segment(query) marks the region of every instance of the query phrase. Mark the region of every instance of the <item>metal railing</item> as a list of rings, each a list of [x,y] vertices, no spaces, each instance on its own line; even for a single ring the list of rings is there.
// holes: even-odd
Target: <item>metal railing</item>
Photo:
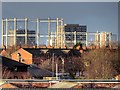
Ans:
[[[62,81],[71,82],[75,82],[88,83],[120,83],[120,80],[117,80],[113,79],[115,80],[109,79],[59,79],[57,80],[53,79],[55,80],[51,80],[37,79],[0,79],[0,81],[5,82],[46,82],[57,81],[61,82]]]

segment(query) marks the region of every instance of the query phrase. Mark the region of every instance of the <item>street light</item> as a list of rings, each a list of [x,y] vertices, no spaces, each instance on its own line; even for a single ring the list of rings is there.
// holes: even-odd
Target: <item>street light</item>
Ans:
[[[60,58],[62,59],[62,77],[64,77],[64,58]]]
[[[56,65],[56,79],[58,79],[58,60],[57,58]]]
[[[60,55],[60,57],[62,61],[62,77],[64,77],[64,57],[63,59]],[[57,58],[56,65],[56,79],[58,79],[58,60]],[[58,56],[58,58],[59,58],[59,57]]]

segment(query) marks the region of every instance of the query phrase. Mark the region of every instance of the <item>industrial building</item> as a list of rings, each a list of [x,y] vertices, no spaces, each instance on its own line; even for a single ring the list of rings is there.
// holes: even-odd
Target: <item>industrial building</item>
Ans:
[[[51,47],[51,46],[55,48],[62,48],[66,47],[69,48],[73,48],[73,46],[80,42],[81,43],[85,46],[89,46],[91,43],[97,46],[101,46],[99,47],[106,46],[110,46],[110,43],[113,42],[112,36],[116,36],[110,32],[87,32],[87,27],[86,25],[72,24],[64,24],[64,20],[62,19],[57,18],[55,19],[47,18],[49,19],[39,19],[41,18],[33,19],[27,19],[29,18],[19,19],[15,18],[11,19],[5,18],[7,19],[2,19],[2,46],[6,45],[6,49],[9,46],[25,45],[30,46],[34,46],[34,45],[39,47],[40,46],[46,45],[46,46]],[[20,23],[24,24],[23,25],[22,28],[18,28],[20,27]],[[42,24],[46,23],[47,26],[45,26]],[[29,23],[34,23],[35,26],[32,26],[34,25]],[[31,26],[35,27],[33,28],[29,27]],[[43,28],[41,28],[42,26],[43,25]],[[45,42],[46,43],[43,43],[41,42]],[[54,23],[54,28],[53,26]],[[11,28],[12,26],[12,30]],[[44,33],[45,32],[47,33]]]
[[[87,26],[85,26],[77,24],[67,24],[64,26],[65,34],[65,42],[67,47],[73,47],[75,44],[80,42],[81,43],[86,46],[86,38]]]
[[[40,41],[41,36],[43,38],[47,38],[47,46],[50,46],[50,41],[53,36],[51,34],[51,26],[53,22],[55,25],[54,29],[56,30],[53,32],[56,32],[54,36],[55,40],[55,44],[54,46],[55,48],[64,47],[65,45],[64,40],[65,42],[64,37],[64,30],[63,32],[64,23],[63,19],[55,18],[57,19],[50,19],[52,18],[44,19],[39,19],[41,18],[34,19],[30,19],[26,18],[22,19],[15,18],[11,19],[5,18],[7,19],[2,19],[2,46],[4,46],[5,44],[6,47],[14,45],[15,46],[20,45],[18,44],[27,45],[32,45],[36,44],[38,47],[40,44],[41,39]],[[42,36],[40,30],[41,28],[41,23],[44,24],[42,23],[47,23],[47,34],[42,34]],[[35,26],[34,30],[29,30],[29,26],[31,26],[33,25],[29,23],[33,23],[35,24],[34,28]],[[20,23],[24,24],[22,26],[23,28],[22,29],[18,28],[18,27]],[[46,30],[42,30],[42,32],[44,31]],[[12,28],[12,29],[10,28],[11,26]]]
[[[25,43],[25,37],[21,35],[25,34],[25,30],[16,30],[16,33],[15,34],[17,34],[16,39],[16,45],[24,45]],[[27,44],[30,46],[32,46],[36,44],[36,39],[35,41],[36,37],[33,35],[37,33],[33,30],[27,30],[27,35],[28,33],[27,40]],[[10,36],[8,41],[8,45],[13,46],[14,44],[14,36]],[[14,34],[14,30],[8,30],[8,34],[11,35],[13,35]]]

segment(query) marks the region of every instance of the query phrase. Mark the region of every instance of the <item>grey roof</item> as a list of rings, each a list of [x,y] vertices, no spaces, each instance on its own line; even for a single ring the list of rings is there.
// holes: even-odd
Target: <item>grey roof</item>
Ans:
[[[30,66],[23,63],[21,63],[17,61],[11,59],[3,56],[0,56],[0,61],[2,61],[2,65],[8,66],[8,67],[12,68],[16,66],[22,66],[20,67],[26,66]]]
[[[43,77],[52,76],[52,72],[49,71],[44,69],[39,68],[33,65],[27,65],[23,63],[18,62],[9,58],[8,58],[1,56],[0,57],[0,61],[2,64],[2,65],[7,67],[12,70],[14,70],[17,66],[18,72],[20,70],[24,71],[28,71],[33,77],[38,77],[36,78]]]
[[[49,71],[44,69],[39,68],[33,65],[30,65],[30,68],[29,66],[28,71],[32,76],[37,78],[42,77],[52,76],[52,72]]]
[[[14,70],[17,68],[17,71],[27,71],[27,67],[30,66],[23,63],[21,63],[6,57],[0,56],[0,61],[2,64],[2,66],[6,66],[8,68],[13,71]]]

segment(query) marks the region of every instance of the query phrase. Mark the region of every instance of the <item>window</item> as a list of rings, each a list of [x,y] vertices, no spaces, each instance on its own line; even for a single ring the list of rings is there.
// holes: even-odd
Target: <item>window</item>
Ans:
[[[17,59],[18,59],[20,63],[21,61],[21,54],[19,52],[17,55]]]

